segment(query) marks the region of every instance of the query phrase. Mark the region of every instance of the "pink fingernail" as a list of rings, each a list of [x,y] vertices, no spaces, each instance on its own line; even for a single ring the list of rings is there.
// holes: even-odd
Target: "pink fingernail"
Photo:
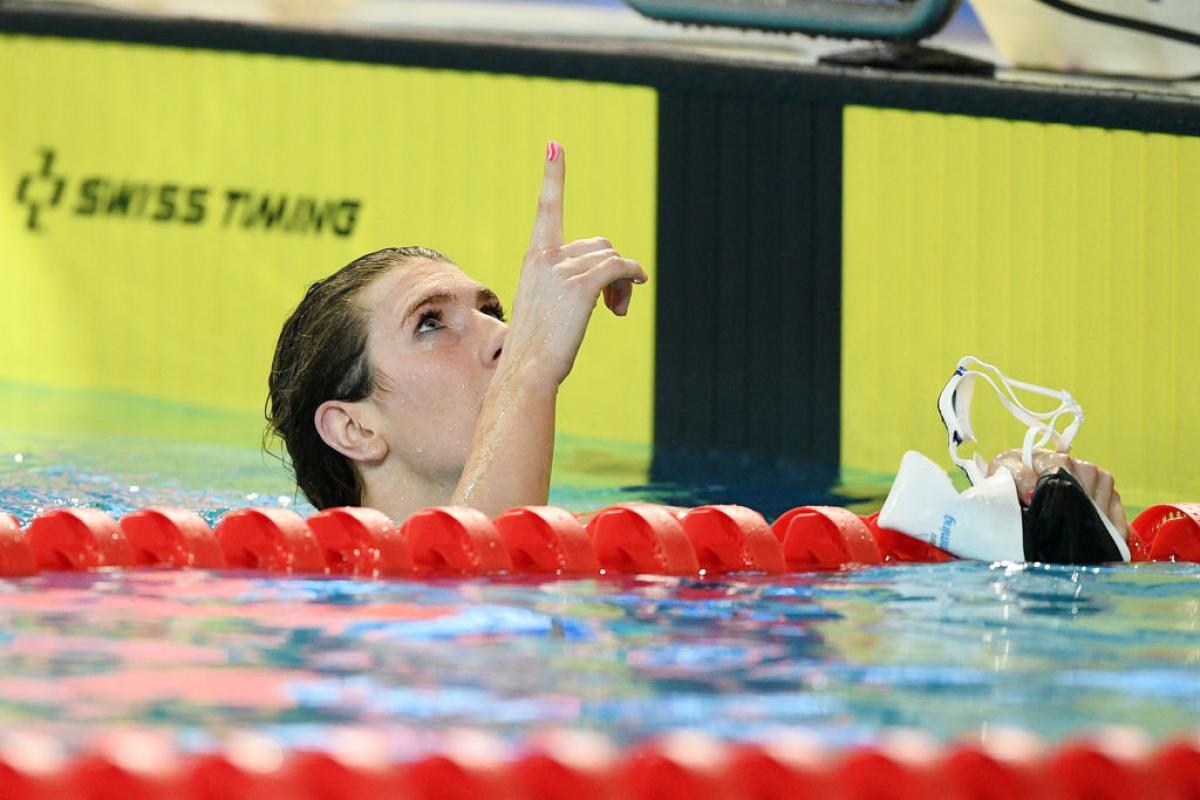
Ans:
[[[552,162],[557,160],[561,152],[560,146],[555,141],[551,141],[547,144],[546,155],[547,160]]]

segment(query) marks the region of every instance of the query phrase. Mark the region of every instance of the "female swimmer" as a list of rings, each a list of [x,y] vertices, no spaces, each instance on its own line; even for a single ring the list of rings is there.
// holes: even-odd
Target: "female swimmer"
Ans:
[[[563,242],[564,151],[553,141],[547,148],[544,177],[529,247],[523,261],[510,325],[497,296],[440,253],[422,247],[390,248],[367,254],[313,285],[281,330],[269,378],[268,429],[283,439],[300,489],[317,508],[365,504],[401,521],[421,507],[451,504],[470,505],[493,516],[512,506],[547,503],[558,386],[570,371],[599,295],[618,317],[628,313],[634,284],[646,283],[648,275],[636,261],[622,257],[604,237]]]

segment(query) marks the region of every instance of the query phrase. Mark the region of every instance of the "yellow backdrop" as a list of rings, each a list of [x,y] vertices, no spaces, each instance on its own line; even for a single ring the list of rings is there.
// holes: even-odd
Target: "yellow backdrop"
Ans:
[[[851,107],[845,113],[842,459],[846,469],[893,473],[904,449],[917,448],[950,464],[934,399],[962,354],[996,363],[1012,377],[1073,392],[1087,413],[1074,452],[1111,468],[1126,499],[1136,504],[1175,499],[1200,499],[1200,400],[1200,317],[1194,311],[1200,288],[1200,140],[1176,136]],[[987,452],[1019,445],[1023,431],[982,387],[976,394],[977,431]]]
[[[100,388],[224,409],[261,410],[271,352],[281,324],[309,283],[365,252],[389,245],[422,244],[443,250],[508,300],[512,294],[534,211],[546,140],[556,138],[568,149],[567,236],[605,235],[652,272],[655,248],[656,96],[640,87],[0,35],[0,62],[9,78],[0,83],[0,107],[6,109],[0,152],[0,261],[5,279],[0,298],[0,380],[64,388]],[[653,280],[622,321],[597,312],[582,353],[561,394],[560,431],[644,443],[651,439],[654,302]]]

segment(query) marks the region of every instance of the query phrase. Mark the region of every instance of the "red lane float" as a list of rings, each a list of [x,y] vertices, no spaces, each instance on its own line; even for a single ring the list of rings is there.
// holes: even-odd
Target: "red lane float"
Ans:
[[[0,513],[0,577],[18,577],[36,574],[37,566],[32,549],[26,536],[20,527],[17,519],[12,515]]]
[[[68,795],[65,784],[69,765],[64,749],[56,739],[45,735],[22,732],[14,726],[0,740],[0,798],[27,800],[61,800]]]
[[[1200,751],[1196,747],[1185,742],[1173,742],[1161,748],[1149,761],[1149,771],[1153,778],[1153,796],[1165,798],[1200,798]]]
[[[449,800],[453,798],[506,799],[512,797],[505,783],[505,769],[509,762],[505,745],[496,734],[482,730],[458,730],[447,733],[438,752],[429,753],[415,760],[398,765],[397,772],[402,790],[398,796],[414,800]]]
[[[1070,743],[1053,755],[1042,765],[1041,776],[1044,794],[1050,800],[1127,800],[1131,798],[1150,800],[1150,796],[1145,792],[1145,781],[1129,764],[1115,759],[1086,743]]]
[[[485,800],[507,796],[495,784],[495,776],[476,768],[468,762],[464,763],[441,755],[434,755],[400,767],[398,777],[399,783],[404,789],[402,797],[412,800],[457,800],[461,798],[477,798]]]
[[[575,515],[561,508],[546,506],[531,506],[510,509],[492,520],[508,550],[515,572],[530,573],[595,574],[601,569],[596,554],[585,528]]]
[[[401,527],[401,532],[408,542],[417,572],[441,574],[483,575],[512,570],[512,562],[500,534],[491,521],[481,512],[472,508],[447,506],[424,509],[413,514]]]
[[[729,771],[736,781],[740,797],[750,800],[784,800],[790,798],[822,798],[834,796],[827,784],[825,771],[822,767],[823,754],[807,736],[795,737],[797,741],[788,741],[788,737],[778,736],[764,744],[742,744],[733,746],[729,764]]]
[[[227,564],[231,568],[255,569],[280,573],[324,573],[325,564],[319,544],[304,520],[293,511],[280,508],[237,509],[223,516],[216,527],[215,534]]]
[[[176,783],[177,775],[172,772],[164,774],[128,768],[101,754],[86,754],[74,763],[67,780],[66,797],[72,800],[108,800],[112,798],[122,798],[126,800],[172,800],[180,795]]]
[[[839,789],[835,796],[841,800],[922,800],[940,796],[934,790],[933,782],[927,769],[894,758],[875,748],[863,748],[852,751],[842,758],[830,774],[830,783]]]
[[[510,790],[510,796],[524,800],[614,800],[618,795],[613,785],[616,760],[614,749],[609,741],[599,734],[583,731],[550,731],[536,734],[527,745],[527,751],[519,756],[506,771],[505,782]]]
[[[609,572],[622,574],[697,575],[700,568],[694,549],[682,525],[670,508],[647,503],[627,503],[607,508],[594,515],[588,524],[587,530],[601,567]]]
[[[879,511],[862,518],[878,546],[884,563],[898,562],[903,563],[941,563],[957,559],[954,555],[921,540],[891,529],[879,526],[878,521]]]
[[[634,746],[624,759],[618,770],[618,796],[632,800],[658,800],[662,798],[685,798],[689,800],[723,800],[736,796],[736,777],[730,774],[728,750],[720,741],[695,731],[681,731],[660,736],[653,740]]]
[[[1177,561],[1200,562],[1200,503],[1178,503],[1159,505],[1148,508],[1136,517],[1131,524],[1131,541],[1135,532],[1138,539],[1138,548],[1146,552],[1150,561]]]
[[[308,525],[318,541],[329,574],[365,577],[389,577],[411,575],[415,569],[411,551],[399,528],[383,513],[374,509],[355,507],[338,507],[324,510],[307,518]]]
[[[112,798],[126,798],[130,800],[171,800],[180,796],[178,783],[181,775],[182,757],[169,733],[159,731],[114,728],[102,732],[90,742],[90,746],[61,769],[65,779],[63,797],[72,800],[108,800]]]
[[[607,775],[593,771],[575,768],[571,765],[539,751],[524,757],[510,770],[507,781],[514,791],[508,796],[541,800],[614,800],[618,795],[611,788]]]
[[[398,772],[385,765],[379,767],[356,764],[351,767],[330,754],[317,752],[304,752],[296,755],[287,766],[285,784],[290,790],[279,798],[309,798],[323,800],[364,800],[370,798],[407,798],[412,796],[405,791]]]
[[[786,511],[772,526],[772,531],[783,547],[785,562],[789,570],[798,571],[818,569],[842,569],[852,564],[873,565],[882,563],[882,554],[868,527],[858,516],[843,508],[830,506],[803,506]]]
[[[218,569],[225,567],[225,560],[215,535],[204,520],[192,511],[176,508],[147,508],[130,513],[121,518],[119,527],[132,548],[134,563],[143,566],[163,566],[177,568]]]
[[[951,800],[1002,800],[1006,798],[1026,798],[1037,797],[1038,778],[1032,763],[1001,760],[975,746],[957,745],[951,747],[940,759],[937,770],[939,796]]]
[[[1146,562],[1151,560],[1150,555],[1150,548],[1138,530],[1131,522],[1128,528],[1127,544],[1130,550],[1131,558],[1131,562]]]
[[[708,505],[690,509],[681,515],[680,522],[692,545],[700,567],[710,573],[720,573],[754,571],[778,575],[786,570],[782,546],[761,514],[751,509],[736,505]]]
[[[43,775],[17,771],[0,760],[0,798],[7,800],[62,800],[67,797],[74,798],[74,794],[68,792],[68,787],[64,786],[65,781],[58,775]]]
[[[281,800],[298,797],[294,786],[289,786],[282,769],[274,765],[264,769],[251,769],[235,763],[229,758],[220,754],[204,754],[189,759],[179,779],[179,792],[174,796],[191,800]]]
[[[101,567],[134,565],[133,552],[115,520],[103,511],[89,508],[63,508],[50,511],[36,517],[31,523],[26,534],[38,568],[50,570],[82,571]]]

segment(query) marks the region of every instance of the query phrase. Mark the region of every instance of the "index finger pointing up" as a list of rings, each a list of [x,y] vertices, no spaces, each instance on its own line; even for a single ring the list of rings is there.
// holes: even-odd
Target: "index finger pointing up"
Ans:
[[[530,243],[530,250],[540,250],[557,247],[563,244],[563,215],[565,171],[565,153],[558,143],[552,141],[547,144],[543,184],[541,190]]]

